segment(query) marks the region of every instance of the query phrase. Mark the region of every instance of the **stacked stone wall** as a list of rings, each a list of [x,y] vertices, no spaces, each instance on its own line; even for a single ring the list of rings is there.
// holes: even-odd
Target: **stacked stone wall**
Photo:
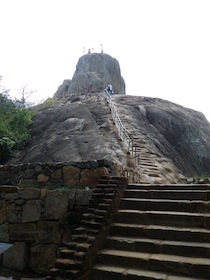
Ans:
[[[45,187],[48,186],[62,187],[83,186],[89,185],[90,186],[96,186],[98,179],[102,176],[106,176],[111,175],[113,171],[112,164],[105,160],[96,160],[98,161],[78,162],[52,163],[30,163],[15,165],[0,165],[0,185],[4,185],[27,186]]]
[[[49,190],[32,188],[24,189],[13,186],[0,186],[0,242],[8,242],[14,245],[1,256],[1,266],[21,271],[30,268],[33,272],[47,274],[50,268],[54,266],[57,249],[70,240],[73,229],[79,224],[82,216],[87,210],[92,194],[92,189],[79,189],[73,188],[67,191]]]
[[[0,165],[0,242],[8,242],[14,245],[0,256],[0,266],[6,267],[22,271],[28,268],[37,273],[47,274],[52,266],[53,267],[56,257],[57,249],[70,240],[73,229],[79,225],[82,215],[87,211],[93,190],[101,176],[109,176],[113,171],[112,166],[108,161],[103,160],[83,162],[47,163],[40,163],[13,165]]]

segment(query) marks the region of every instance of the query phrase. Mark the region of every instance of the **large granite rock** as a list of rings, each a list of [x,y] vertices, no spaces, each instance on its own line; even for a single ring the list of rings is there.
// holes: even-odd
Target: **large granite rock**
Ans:
[[[68,92],[69,85],[71,84],[71,80],[69,79],[65,79],[63,82],[58,88],[55,94],[54,93],[54,98],[56,98],[61,99],[66,92]]]
[[[123,123],[140,141],[144,142],[144,153],[156,155],[148,159],[149,164],[153,161],[161,174],[167,173],[169,177],[163,175],[168,182],[173,182],[169,173],[182,173],[188,176],[210,174],[210,125],[203,114],[164,100],[146,97],[129,96],[125,95],[125,83],[121,75],[119,63],[116,59],[107,54],[101,53],[89,53],[81,57],[78,62],[72,79],[64,80],[63,84],[59,87],[52,100],[43,106],[37,107],[31,127],[31,139],[19,158],[10,161],[10,163],[43,162],[92,161],[104,159],[125,166],[130,165],[127,147],[120,141],[116,132],[117,129],[113,122],[103,89],[109,83],[113,84],[114,92],[112,99],[119,111]],[[74,173],[74,182],[79,175],[76,168],[69,168],[64,175],[64,181],[72,183],[68,175]],[[46,182],[49,178],[47,174],[42,174],[38,178],[39,182]],[[8,177],[8,172],[4,170],[0,176],[4,179]],[[34,206],[34,220],[39,211]],[[83,172],[81,179],[85,182],[87,175]],[[25,170],[23,174],[26,178],[31,176]],[[1,212],[0,218],[4,220],[4,212]],[[92,174],[93,181],[97,178],[96,174]],[[17,217],[11,215],[11,219],[16,221]],[[102,174],[106,176],[106,170],[101,170]],[[146,179],[147,173],[140,175]],[[56,178],[62,175],[56,173]],[[180,171],[177,172],[173,166]]]
[[[63,84],[60,86],[54,96],[54,98],[61,99],[64,95],[75,94],[75,93],[80,94],[91,92],[99,92],[105,88],[107,84],[111,83],[113,85],[114,93],[117,94],[125,94],[125,84],[124,80],[121,75],[121,72],[119,62],[114,58],[107,54],[103,53],[91,53],[85,55],[80,58],[76,66],[76,70],[73,76],[72,80],[64,80]]]
[[[123,110],[124,113],[130,123],[130,128],[136,127],[135,128],[146,142],[146,146],[152,147],[152,152],[160,153],[162,155],[172,160],[172,161],[183,174],[190,176],[210,174],[210,124],[202,113],[196,111],[162,99],[145,97],[131,96],[122,96],[114,95],[113,99],[119,109]]]
[[[45,162],[84,161],[105,159],[125,165],[128,165],[128,159],[127,150],[116,134],[116,126],[113,125],[109,107],[103,93],[96,93],[87,98],[81,98],[75,102],[68,101],[60,107],[43,110],[35,115],[33,121],[31,128],[31,139],[19,158],[10,161],[14,163],[27,162]],[[193,110],[186,108],[165,100],[154,98],[123,95],[113,95],[113,101],[130,130],[135,131],[144,139],[146,148],[148,146],[150,151],[168,159],[185,175],[189,176],[196,175],[210,174],[210,125],[203,114]],[[167,165],[167,161],[163,164]],[[164,166],[165,170],[168,166]]]
[[[11,163],[22,162],[60,162],[77,161],[75,162],[98,160],[105,159],[110,161],[114,160],[120,163],[126,163],[126,153],[124,152],[123,143],[119,141],[117,135],[113,129],[112,119],[110,117],[110,110],[107,104],[106,99],[101,96],[101,102],[97,101],[101,94],[97,94],[97,96],[94,96],[71,103],[69,102],[60,107],[56,107],[49,109],[43,110],[36,114],[33,119],[33,123],[31,127],[31,138],[27,146],[19,159],[11,161]],[[46,178],[39,178],[43,180]]]

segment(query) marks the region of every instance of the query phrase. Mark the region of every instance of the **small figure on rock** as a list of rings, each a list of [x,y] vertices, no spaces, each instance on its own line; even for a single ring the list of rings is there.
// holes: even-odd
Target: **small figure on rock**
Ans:
[[[104,45],[100,44],[101,48],[101,53],[103,53],[103,46]]]
[[[112,84],[108,84],[106,88],[107,91],[110,95],[114,93]]]

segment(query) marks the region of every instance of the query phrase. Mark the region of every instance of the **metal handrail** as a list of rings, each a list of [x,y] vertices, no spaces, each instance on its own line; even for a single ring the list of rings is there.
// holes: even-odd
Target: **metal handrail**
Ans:
[[[111,114],[114,122],[117,128],[118,133],[119,137],[127,143],[129,154],[130,152],[134,160],[135,158],[135,165],[138,166],[140,165],[140,154],[137,154],[136,150],[136,146],[132,135],[127,128],[125,128],[123,124],[117,111],[116,107],[113,103],[111,95],[110,95],[106,89],[104,89],[104,90],[106,94],[109,105],[111,110]]]

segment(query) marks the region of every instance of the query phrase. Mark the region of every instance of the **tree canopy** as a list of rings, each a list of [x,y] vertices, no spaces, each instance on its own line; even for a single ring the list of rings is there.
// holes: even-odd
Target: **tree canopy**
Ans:
[[[32,116],[30,111],[22,106],[18,106],[18,102],[13,100],[6,94],[0,92],[0,163],[3,163],[11,157],[16,153],[23,148],[30,136],[28,126],[32,122],[31,118]]]

